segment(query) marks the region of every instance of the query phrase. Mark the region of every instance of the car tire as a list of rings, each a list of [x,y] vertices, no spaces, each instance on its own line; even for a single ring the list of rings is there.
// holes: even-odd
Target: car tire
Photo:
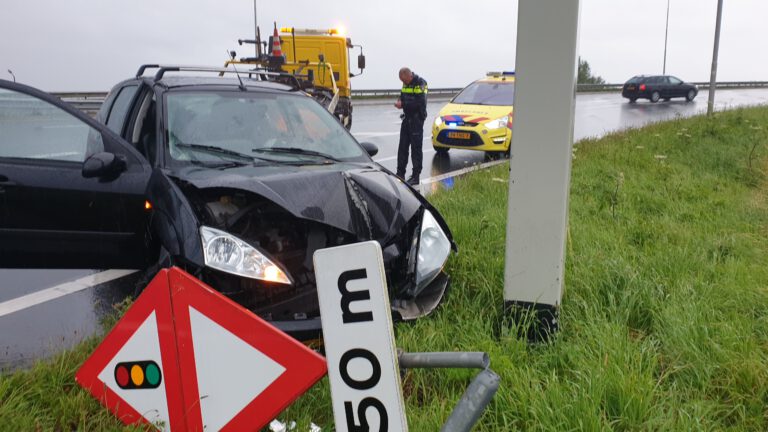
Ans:
[[[633,97],[631,98],[629,98],[629,103],[635,103],[637,100],[637,98]]]
[[[508,151],[486,151],[485,154],[485,158],[490,161],[500,160],[508,157]]]
[[[433,146],[433,148],[438,155],[444,155],[448,153],[449,149],[450,148],[439,147]]]
[[[688,92],[686,95],[686,101],[691,102],[696,97],[697,93],[695,90],[692,89],[688,91]]]
[[[660,99],[660,94],[658,91],[654,91],[650,96],[650,102],[655,103],[657,103]]]
[[[672,99],[670,98],[664,98],[663,100],[666,102],[670,101]]]

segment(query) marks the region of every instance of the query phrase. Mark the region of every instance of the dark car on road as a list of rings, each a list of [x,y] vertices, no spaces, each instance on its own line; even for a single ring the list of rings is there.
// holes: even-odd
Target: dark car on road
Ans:
[[[309,338],[319,334],[320,324],[312,254],[319,249],[372,240],[381,245],[394,318],[408,321],[430,313],[441,302],[449,281],[442,268],[455,244],[441,215],[418,192],[372,160],[376,146],[357,142],[331,114],[284,75],[218,76],[224,70],[196,68],[192,77],[184,67],[142,66],[136,76],[113,87],[95,120],[48,94],[20,84],[0,80],[0,268],[146,268],[149,274],[163,267],[179,266],[272,323],[299,338]],[[153,76],[143,76],[148,68],[158,69]]]
[[[695,98],[698,92],[698,88],[693,84],[685,82],[673,76],[665,75],[659,75],[649,76],[641,75],[633,77],[625,83],[622,89],[622,96],[628,99],[632,103],[641,98],[650,100],[654,104],[663,98],[666,102],[672,98],[682,97],[690,102]]]

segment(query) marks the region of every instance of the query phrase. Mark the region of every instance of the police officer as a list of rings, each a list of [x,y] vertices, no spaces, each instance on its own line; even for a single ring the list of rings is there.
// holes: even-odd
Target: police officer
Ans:
[[[399,77],[403,84],[400,96],[395,104],[396,108],[403,110],[399,144],[397,162],[397,176],[404,179],[408,160],[409,146],[411,151],[412,167],[412,176],[406,181],[412,185],[418,185],[422,166],[423,125],[427,115],[426,106],[428,89],[426,81],[414,73],[407,67],[402,67],[399,72]]]

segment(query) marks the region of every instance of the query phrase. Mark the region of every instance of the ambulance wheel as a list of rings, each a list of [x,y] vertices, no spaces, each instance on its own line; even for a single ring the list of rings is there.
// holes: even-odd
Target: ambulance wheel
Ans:
[[[509,156],[509,151],[485,151],[485,156],[487,160],[498,160],[502,159],[510,157]]]

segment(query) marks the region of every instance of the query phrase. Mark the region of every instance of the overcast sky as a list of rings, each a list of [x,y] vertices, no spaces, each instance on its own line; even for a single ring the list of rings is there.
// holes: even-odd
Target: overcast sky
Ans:
[[[50,91],[105,91],[118,81],[133,75],[140,63],[163,63],[223,65],[227,49],[236,49],[239,55],[249,55],[252,46],[237,47],[237,38],[253,38],[253,0],[2,0],[0,19],[0,78],[11,79],[6,69],[12,69],[19,81]],[[517,16],[517,0],[454,0],[380,1],[346,0],[325,2],[298,0],[283,1],[258,0],[258,17],[263,34],[272,28],[273,20],[280,26],[323,28],[343,25],[354,43],[363,45],[367,63],[365,73],[352,82],[357,89],[398,88],[397,70],[405,64],[427,79],[431,87],[461,87],[491,70],[514,70]],[[661,73],[663,59],[666,0],[581,0],[579,56],[589,61],[593,71],[610,82],[623,82],[634,74]],[[768,0],[737,0],[724,2],[718,77],[721,81],[768,80]],[[710,71],[717,0],[671,0],[667,72],[689,81],[708,81]]]

